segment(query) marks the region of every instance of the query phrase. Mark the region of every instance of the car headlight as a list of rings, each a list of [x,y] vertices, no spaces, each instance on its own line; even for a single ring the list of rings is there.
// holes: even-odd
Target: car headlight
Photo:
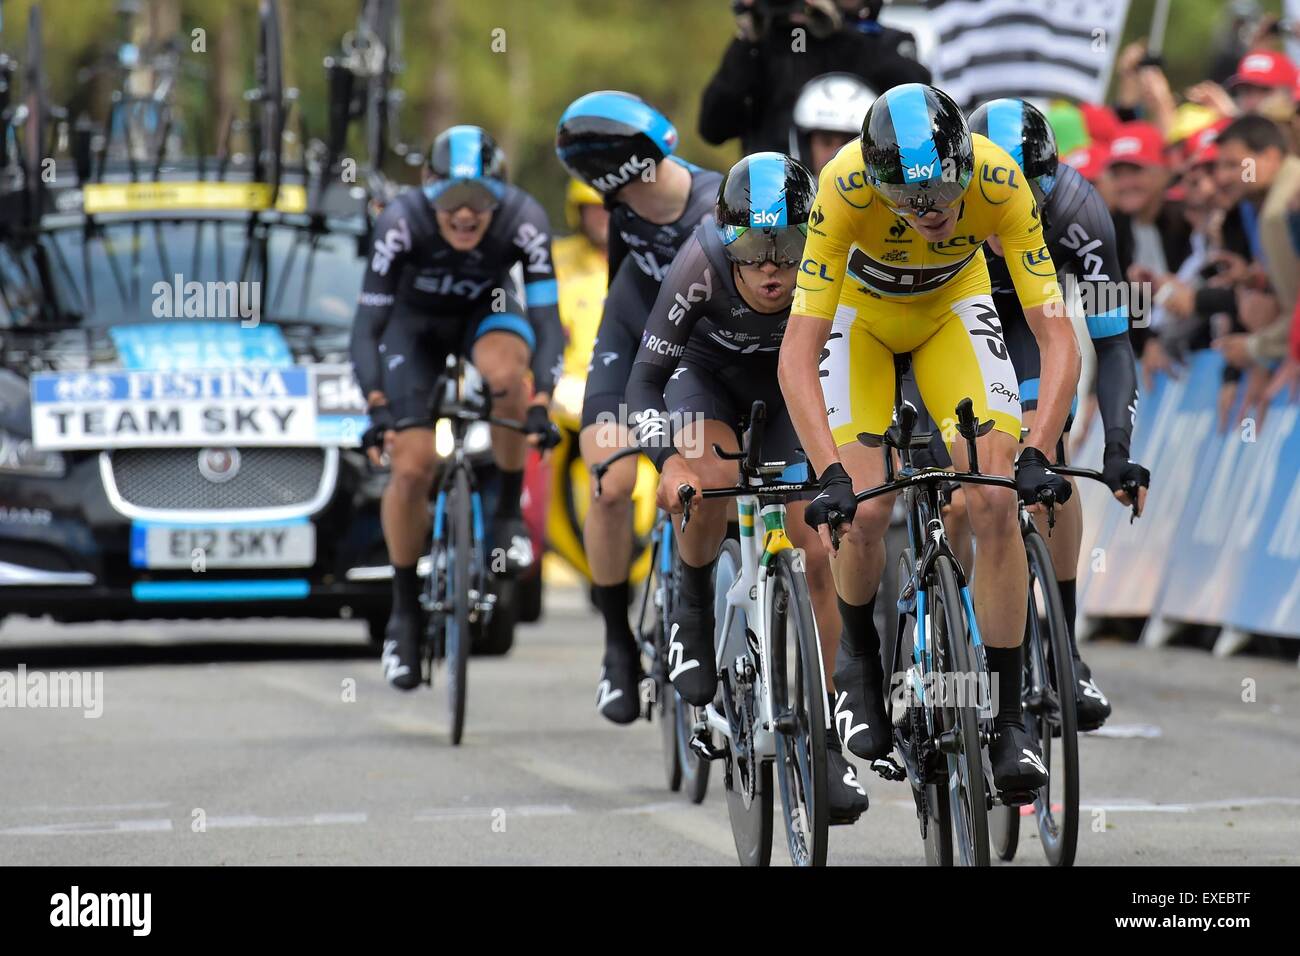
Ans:
[[[11,474],[59,478],[64,476],[66,470],[63,455],[57,452],[37,450],[30,438],[22,437],[0,429],[0,474]]]

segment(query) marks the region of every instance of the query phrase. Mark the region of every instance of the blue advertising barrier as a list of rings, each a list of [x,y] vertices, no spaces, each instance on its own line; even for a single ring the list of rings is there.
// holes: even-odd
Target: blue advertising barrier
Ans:
[[[1085,537],[1079,568],[1080,608],[1089,617],[1150,617],[1144,643],[1163,643],[1171,622],[1203,623],[1234,630],[1300,638],[1300,406],[1280,395],[1260,423],[1229,414],[1226,432],[1218,428],[1223,361],[1215,352],[1195,354],[1176,380],[1159,375],[1154,388],[1142,396],[1132,455],[1152,470],[1152,487],[1144,517],[1130,525],[1127,512],[1106,495],[1084,494],[1085,534],[1097,529],[1091,541]],[[1099,441],[1090,434],[1079,463],[1096,467]]]

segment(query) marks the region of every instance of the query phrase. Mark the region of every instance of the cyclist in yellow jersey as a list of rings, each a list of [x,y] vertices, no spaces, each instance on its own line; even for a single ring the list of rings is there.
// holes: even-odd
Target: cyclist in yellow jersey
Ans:
[[[958,107],[944,92],[917,83],[892,88],[870,106],[860,139],[847,144],[821,173],[797,289],[780,356],[779,379],[802,446],[820,477],[820,491],[805,513],[830,550],[829,520],[843,520],[845,533],[831,559],[844,629],[835,675],[837,723],[848,749],[865,760],[885,756],[893,746],[883,702],[879,636],[872,620],[892,500],[884,497],[858,505],[852,493],[884,481],[882,455],[855,442],[859,432],[883,433],[890,424],[895,390],[895,354],[910,353],[921,397],[941,426],[958,469],[967,467],[965,443],[953,443],[952,417],[959,400],[970,397],[977,417],[996,426],[976,442],[982,472],[1013,476],[1022,499],[1034,502],[1048,489],[1062,502],[1070,495],[1070,483],[1047,468],[1075,394],[1080,360],[1073,329],[1065,313],[1034,196],[1012,157],[983,136],[972,136]],[[996,733],[990,747],[996,787],[1002,792],[1036,790],[1047,778],[1036,743],[1023,727],[1020,696],[1027,585],[1026,559],[1017,524],[1016,497],[1009,489],[967,486],[970,520],[977,542],[973,589],[975,613],[997,691]],[[1017,378],[1003,338],[980,245],[992,236],[1001,243],[1028,324],[1039,343],[1042,361],[1038,414],[1018,459],[1020,412]]]

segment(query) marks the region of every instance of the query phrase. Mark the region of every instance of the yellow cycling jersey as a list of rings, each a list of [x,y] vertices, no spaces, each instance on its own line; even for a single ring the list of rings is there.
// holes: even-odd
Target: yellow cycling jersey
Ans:
[[[974,133],[974,174],[963,198],[954,234],[942,242],[928,242],[889,207],[868,183],[858,138],[845,145],[821,172],[817,197],[811,216],[792,313],[833,319],[842,294],[852,290],[875,299],[906,300],[966,287],[982,272],[985,290],[989,282],[980,247],[989,236],[998,236],[1021,304],[1026,310],[1060,298],[1055,268],[1044,238],[1039,208],[1025,177],[1009,154],[985,137]]]
[[[607,258],[605,253],[593,245],[585,236],[579,234],[555,240],[551,246],[558,287],[558,312],[568,338],[564,359],[564,374],[584,377],[601,317],[607,286]]]

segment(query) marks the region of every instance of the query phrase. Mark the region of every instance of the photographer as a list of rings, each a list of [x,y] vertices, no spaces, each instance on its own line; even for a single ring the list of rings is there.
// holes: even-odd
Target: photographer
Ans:
[[[930,71],[910,57],[915,43],[909,34],[880,26],[877,20],[883,0],[732,0],[739,33],[728,48],[718,70],[703,93],[699,124],[701,137],[715,145],[740,136],[743,153],[786,150],[794,104],[801,89],[812,78],[830,72],[847,72],[860,77],[872,90],[883,91],[901,83],[930,81]]]

